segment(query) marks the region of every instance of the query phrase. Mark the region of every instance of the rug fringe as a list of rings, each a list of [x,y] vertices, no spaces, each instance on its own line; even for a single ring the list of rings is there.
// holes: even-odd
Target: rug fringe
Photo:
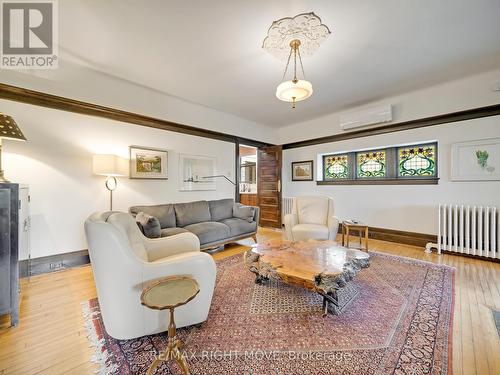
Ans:
[[[87,333],[87,337],[90,343],[90,346],[94,348],[95,353],[91,357],[91,362],[99,365],[99,368],[93,372],[100,375],[116,374],[118,370],[118,366],[111,361],[112,355],[109,351],[105,349],[105,339],[103,338],[99,339],[93,321],[100,313],[96,308],[91,308],[88,301],[86,301],[81,303],[84,320],[84,325]]]

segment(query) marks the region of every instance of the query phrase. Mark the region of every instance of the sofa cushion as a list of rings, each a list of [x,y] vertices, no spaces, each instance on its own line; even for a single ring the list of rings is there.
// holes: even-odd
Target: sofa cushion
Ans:
[[[165,228],[176,227],[176,220],[174,208],[172,204],[162,204],[164,205],[142,206],[134,206],[130,207],[129,211],[134,215],[138,214],[139,212],[143,212],[152,216],[157,217],[160,223],[161,228]]]
[[[165,228],[161,230],[161,237],[166,237],[183,233],[187,233],[190,232],[183,228]]]
[[[199,223],[191,224],[184,227],[187,230],[198,236],[201,245],[221,240],[230,237],[230,228],[226,225],[222,223],[218,222],[201,222]]]
[[[237,218],[232,218],[226,219],[220,221],[229,227],[230,231],[231,237],[238,236],[244,234],[251,233],[255,233],[257,228],[257,223],[254,221],[250,222]]]
[[[188,225],[198,223],[210,221],[211,217],[208,202],[206,201],[197,201],[193,202],[185,203],[180,203],[174,204],[175,213],[177,225],[179,227],[184,227]]]
[[[235,203],[233,207],[233,214],[232,216],[236,217],[236,218],[244,220],[250,223],[253,221],[255,213],[255,208],[251,206],[246,206],[239,203]]]
[[[219,221],[233,217],[233,211],[234,199],[222,199],[218,200],[213,200],[208,202],[212,221]]]
[[[140,226],[144,235],[149,238],[159,238],[161,235],[161,227],[158,218],[140,211],[135,218],[137,222]]]
[[[328,240],[329,236],[329,231],[327,226],[318,224],[297,224],[292,229],[293,240],[298,241],[306,241],[310,239],[321,240]]]

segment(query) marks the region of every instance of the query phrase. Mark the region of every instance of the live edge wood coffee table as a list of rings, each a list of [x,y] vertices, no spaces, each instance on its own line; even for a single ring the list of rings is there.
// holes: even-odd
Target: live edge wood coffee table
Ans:
[[[176,337],[176,328],[174,320],[174,309],[187,303],[197,296],[200,290],[196,280],[188,276],[170,276],[151,283],[143,291],[141,295],[141,304],[152,309],[160,310],[169,309],[170,315],[170,322],[168,328],[168,338],[167,347],[164,352],[159,354],[155,359],[147,371],[147,375],[152,375],[161,361],[176,360],[185,375],[190,375],[187,363],[181,352],[182,346],[182,342]]]
[[[276,279],[291,285],[305,288],[318,293],[323,297],[323,310],[325,315],[329,312],[336,315],[340,314],[343,309],[358,293],[357,289],[352,285],[351,281],[360,270],[369,266],[369,254],[360,250],[350,249],[340,246],[335,241],[303,241],[295,242],[279,240],[274,240],[257,244],[245,253],[245,261],[250,271],[256,274],[256,283],[265,283],[270,279]]]

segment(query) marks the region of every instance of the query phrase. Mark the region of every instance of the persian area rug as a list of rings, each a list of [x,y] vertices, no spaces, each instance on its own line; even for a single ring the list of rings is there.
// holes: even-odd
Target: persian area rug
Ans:
[[[283,375],[360,374],[451,374],[451,342],[454,284],[453,268],[410,259],[371,252],[371,266],[359,272],[352,284],[359,292],[339,316],[329,315],[322,318],[322,300],[320,296],[306,290],[275,282],[259,285],[254,283],[255,278],[244,265],[242,254],[219,261],[216,287],[208,320],[200,326],[178,329],[178,335],[185,344],[184,352],[192,374]],[[166,333],[129,340],[115,340],[108,335],[100,318],[98,302],[94,299],[84,303],[89,338],[97,350],[93,360],[101,363],[100,374],[145,374],[155,355],[166,347]],[[159,365],[155,374],[181,374],[180,368],[173,361]]]

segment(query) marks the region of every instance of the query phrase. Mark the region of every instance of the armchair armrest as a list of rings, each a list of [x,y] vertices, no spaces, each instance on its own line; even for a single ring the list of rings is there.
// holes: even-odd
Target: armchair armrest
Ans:
[[[170,276],[183,275],[189,276],[196,280],[200,288],[200,292],[189,306],[181,306],[176,314],[182,314],[176,319],[178,326],[184,326],[205,321],[207,318],[214,291],[217,268],[211,255],[199,251],[195,251],[176,255],[150,263],[144,262],[142,266],[142,281],[141,290],[151,281]]]
[[[200,288],[200,293],[195,302],[203,305],[210,306],[210,302],[212,298],[216,277],[216,264],[211,255],[199,251],[189,252],[179,254],[152,262],[142,262],[142,288],[148,283],[157,279],[177,275],[187,275],[193,277],[197,282]],[[208,306],[206,312],[208,315]]]
[[[147,282],[158,278],[173,275],[190,275],[195,276],[199,274],[205,276],[207,272],[215,277],[216,271],[216,265],[211,255],[204,252],[196,251],[181,253],[151,262],[142,262],[143,274],[143,282]],[[204,282],[202,279],[198,280],[200,284]]]
[[[298,224],[298,215],[296,214],[288,214],[284,216],[285,234],[287,240],[293,241],[293,235],[292,230],[294,226]]]
[[[177,254],[185,253],[189,252],[200,251],[200,243],[198,237],[191,233],[180,233],[172,236],[154,239],[144,238],[144,243],[149,261],[153,262],[159,259],[173,256]]]
[[[331,240],[336,240],[336,237],[338,233],[339,223],[339,219],[335,216],[329,216],[327,222],[328,229],[329,231],[329,235],[328,239]]]

